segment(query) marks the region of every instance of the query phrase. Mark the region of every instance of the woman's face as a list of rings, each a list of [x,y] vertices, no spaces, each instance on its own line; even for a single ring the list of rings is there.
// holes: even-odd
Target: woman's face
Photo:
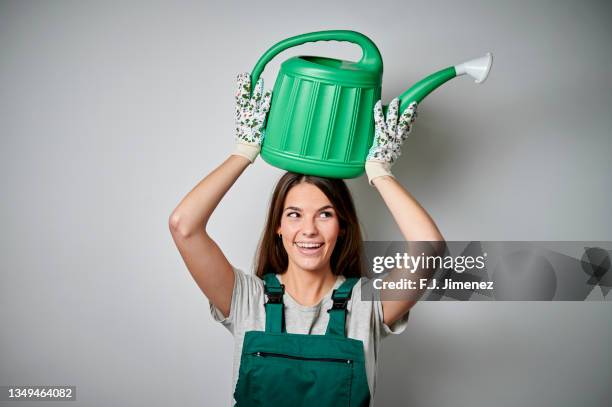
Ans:
[[[338,218],[335,210],[327,196],[315,185],[308,183],[301,183],[291,188],[286,196],[280,226],[277,230],[277,234],[282,234],[282,242],[288,255],[289,267],[296,267],[305,271],[324,271],[329,268],[331,255],[334,249],[340,230]]]

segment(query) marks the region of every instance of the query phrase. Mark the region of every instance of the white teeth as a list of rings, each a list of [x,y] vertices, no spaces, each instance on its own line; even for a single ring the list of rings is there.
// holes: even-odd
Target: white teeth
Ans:
[[[317,248],[322,246],[324,244],[320,243],[305,243],[297,242],[295,243],[298,247],[303,248]]]

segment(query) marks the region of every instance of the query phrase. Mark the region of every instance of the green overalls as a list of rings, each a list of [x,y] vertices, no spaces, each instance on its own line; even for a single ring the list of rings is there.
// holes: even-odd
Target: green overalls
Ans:
[[[351,296],[352,289],[359,279],[355,278],[348,278],[332,293],[333,305],[329,311],[329,321],[325,335],[290,334],[285,331],[283,304],[284,285],[280,284],[274,273],[264,274],[265,292],[268,300],[265,304],[266,318],[266,331],[249,331],[245,333],[242,350],[239,375],[234,395],[238,407],[265,406],[283,407],[312,406],[322,407],[333,406],[347,406],[368,407],[370,396],[365,367],[363,341],[345,337],[346,304]]]

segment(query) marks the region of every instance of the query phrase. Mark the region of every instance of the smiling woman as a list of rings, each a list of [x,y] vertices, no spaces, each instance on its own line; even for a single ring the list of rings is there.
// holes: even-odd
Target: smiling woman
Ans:
[[[282,176],[275,187],[258,250],[253,275],[233,266],[207,232],[206,226],[212,213],[239,176],[258,156],[262,139],[261,131],[270,102],[270,92],[265,93],[260,79],[251,97],[249,74],[239,75],[236,96],[236,149],[228,159],[206,177],[182,200],[170,217],[170,231],[190,273],[209,301],[213,318],[227,328],[234,336],[233,398],[237,406],[299,405],[338,406],[369,406],[376,387],[376,369],[381,340],[388,335],[401,333],[406,327],[409,311],[416,301],[403,300],[393,301],[381,300],[379,291],[371,291],[368,297],[361,289],[365,283],[363,265],[363,241],[352,197],[343,180],[289,173]],[[392,176],[390,169],[393,160],[399,156],[399,147],[415,116],[414,105],[398,118],[398,101],[394,100],[385,120],[379,102],[374,111],[378,132],[366,167],[369,183],[377,189],[407,240],[442,240],[434,223],[425,211]]]
[[[297,271],[307,270],[332,275],[342,274],[346,277],[363,276],[361,257],[362,253],[362,242],[360,229],[351,195],[344,181],[337,179],[329,179],[292,173],[286,173],[278,182],[273,194],[266,224],[262,236],[257,258],[256,275],[263,278],[264,274],[270,272],[292,275]]]

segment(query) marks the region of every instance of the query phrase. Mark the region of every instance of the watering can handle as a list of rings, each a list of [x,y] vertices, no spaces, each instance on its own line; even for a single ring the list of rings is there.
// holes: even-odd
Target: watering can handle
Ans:
[[[261,58],[257,62],[251,74],[251,89],[254,89],[256,83],[268,62],[281,52],[289,48],[301,45],[308,42],[327,41],[344,41],[354,43],[360,46],[362,50],[362,57],[357,63],[362,69],[382,72],[383,65],[382,58],[378,49],[374,43],[366,36],[355,31],[345,30],[328,30],[308,33],[288,38],[279,42],[267,50]]]

